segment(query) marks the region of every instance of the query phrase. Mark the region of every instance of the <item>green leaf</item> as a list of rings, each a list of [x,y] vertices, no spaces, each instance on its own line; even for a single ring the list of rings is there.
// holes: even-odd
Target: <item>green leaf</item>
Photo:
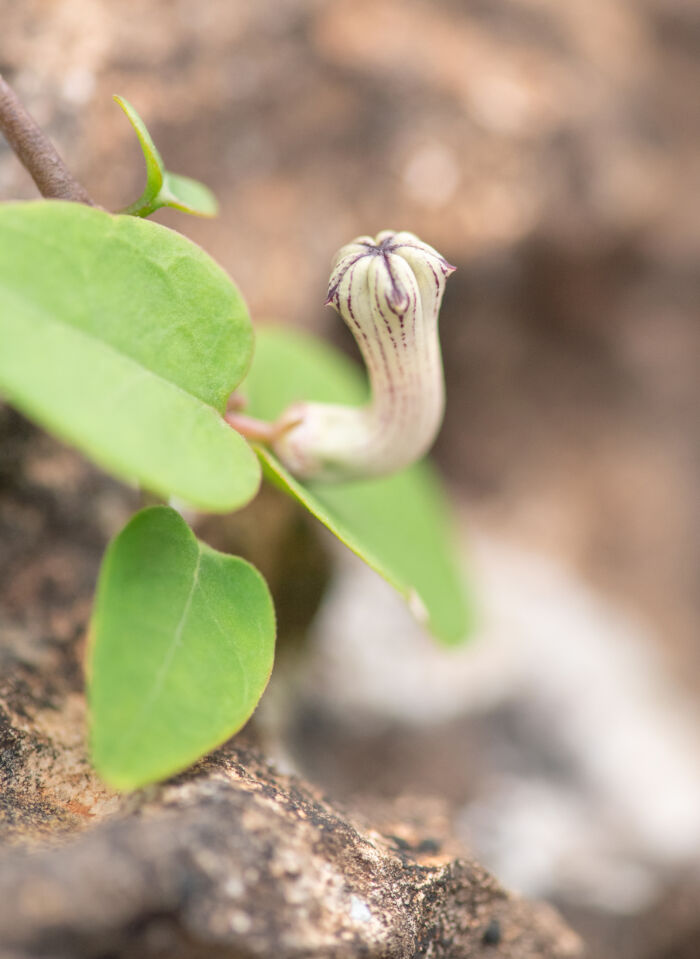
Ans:
[[[159,193],[163,184],[165,168],[161,156],[154,143],[147,128],[133,106],[123,97],[116,95],[112,98],[122,108],[138,137],[146,164],[147,182],[142,196],[123,212],[128,214],[144,216],[148,214],[139,211],[148,209],[151,213],[158,207],[152,205]]]
[[[179,514],[167,507],[154,507],[138,512],[108,547],[101,570],[92,624],[89,671],[90,733],[93,764],[104,780],[120,790],[134,789],[177,773],[233,735],[250,717],[266,687],[273,664],[275,629],[273,605],[265,582],[256,569],[240,558],[224,555],[199,542]]]
[[[161,205],[168,206],[186,213],[207,217],[215,217],[218,212],[218,204],[214,195],[211,190],[200,182],[191,178],[165,171],[164,184],[159,195]]]
[[[123,97],[116,95],[112,97],[123,110],[136,133],[140,143],[146,164],[147,182],[143,193],[139,199],[130,205],[122,212],[133,216],[146,217],[161,207],[171,207],[190,214],[206,217],[216,216],[218,212],[218,204],[214,195],[208,187],[191,178],[172,173],[167,170],[145,124],[133,106]]]
[[[259,463],[247,444],[222,418],[228,396],[246,374],[252,352],[252,332],[245,304],[232,281],[202,250],[180,235],[156,224],[71,203],[40,201],[0,206],[0,393],[27,415],[76,447],[114,474],[163,496],[173,495],[204,510],[227,511],[240,507],[257,493],[260,475]]]
[[[403,594],[416,614],[427,613],[428,626],[436,637],[448,645],[464,640],[473,626],[473,610],[463,587],[463,576],[451,530],[453,525],[439,479],[428,463],[420,463],[388,478],[344,484],[302,484],[291,476],[268,450],[257,447],[265,476],[304,505],[343,542]],[[331,348],[305,334],[284,329],[262,328],[258,332],[253,366],[241,389],[248,399],[247,414],[272,421],[291,403],[301,400],[355,404],[363,402],[367,395],[367,385],[353,364]]]

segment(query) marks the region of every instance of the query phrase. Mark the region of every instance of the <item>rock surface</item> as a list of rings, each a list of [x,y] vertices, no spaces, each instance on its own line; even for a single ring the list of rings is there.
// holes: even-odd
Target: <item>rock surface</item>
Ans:
[[[239,738],[172,782],[128,796],[113,794],[96,779],[87,763],[82,667],[84,635],[95,576],[106,534],[134,504],[132,495],[4,409],[0,411],[0,656],[0,957],[74,959],[85,957],[314,957],[507,957],[513,959],[573,959],[581,955],[580,942],[551,909],[513,898],[482,867],[455,855],[455,847],[411,819],[416,809],[382,809],[364,826],[306,784],[275,771],[256,748]]]
[[[473,863],[436,856],[430,842],[427,857],[373,832],[364,832],[307,787],[274,772],[254,750],[232,746],[190,774],[135,801],[135,810],[54,849],[35,852],[11,851],[0,857],[0,940],[21,956],[49,955],[53,957],[140,956],[352,957],[364,956],[407,957],[421,955],[460,957],[580,957],[580,942],[548,907],[533,906],[508,895],[489,874]]]
[[[145,174],[132,131],[109,96],[125,94],[145,117],[171,169],[206,180],[219,195],[223,215],[214,222],[163,214],[164,220],[199,242],[234,275],[257,321],[277,319],[338,334],[340,322],[322,309],[329,257],[352,235],[405,225],[438,247],[459,269],[449,286],[441,320],[449,403],[436,454],[472,515],[524,548],[555,555],[652,626],[659,652],[683,695],[700,692],[697,412],[699,175],[700,6],[693,0],[341,0],[260,0],[255,4],[211,0],[198,4],[152,0],[141,16],[126,17],[120,0],[0,0],[0,67],[59,146],[70,166],[102,204],[115,210],[140,194]],[[43,454],[35,444],[18,485],[0,495],[0,647],[10,645],[23,662],[0,658],[0,675],[11,725],[2,744],[5,766],[0,775],[0,817],[12,842],[75,830],[120,807],[90,776],[83,758],[80,644],[101,547],[128,515],[122,490],[82,475],[76,457]],[[305,735],[306,775],[326,764],[384,794],[418,779],[460,803],[473,796],[483,759],[488,767],[497,751],[489,723],[386,734],[373,744],[350,731],[357,776],[326,726],[313,717],[318,738]],[[620,915],[601,908],[567,913],[598,959],[648,959],[700,955],[695,886],[679,897],[683,877],[658,873],[668,898],[644,914]],[[0,192],[3,198],[36,196],[30,179],[0,142]],[[524,759],[522,722],[509,717],[516,745],[504,759],[516,771],[541,770],[542,741],[533,737],[534,767]],[[571,719],[569,704],[594,697],[584,680],[575,698],[552,686]],[[0,480],[16,441],[0,436]],[[64,685],[42,692],[35,680],[56,673]],[[515,800],[508,785],[513,813],[543,804]],[[51,498],[50,484],[62,484],[60,509]],[[617,778],[628,777],[635,764],[623,759]],[[600,791],[587,789],[583,802],[598,802]],[[601,822],[585,812],[592,831]],[[600,872],[590,878],[600,894]]]

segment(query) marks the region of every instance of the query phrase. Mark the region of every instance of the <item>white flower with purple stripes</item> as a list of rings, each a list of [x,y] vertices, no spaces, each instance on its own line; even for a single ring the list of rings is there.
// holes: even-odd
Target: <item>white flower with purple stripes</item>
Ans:
[[[360,237],[338,250],[330,278],[327,302],[338,311],[354,335],[367,366],[371,395],[367,406],[355,408],[340,405],[302,402],[290,407],[275,425],[273,449],[283,464],[298,478],[325,481],[339,481],[391,474],[421,457],[431,446],[441,424],[444,407],[444,382],[438,334],[438,314],[447,278],[454,269],[438,252],[409,232],[382,231],[376,238]]]

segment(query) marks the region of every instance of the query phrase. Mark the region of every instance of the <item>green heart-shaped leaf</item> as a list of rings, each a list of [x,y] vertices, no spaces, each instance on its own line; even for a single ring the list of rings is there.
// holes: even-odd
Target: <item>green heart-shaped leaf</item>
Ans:
[[[222,420],[227,398],[248,370],[252,349],[252,332],[245,304],[232,281],[202,250],[181,235],[156,224],[71,203],[40,201],[0,206],[0,393],[29,416],[121,478],[132,480],[163,497],[173,495],[204,510],[225,511],[237,508],[256,495],[261,468],[246,442]]]
[[[134,789],[178,772],[234,734],[249,719],[267,684],[273,662],[275,630],[274,612],[267,586],[255,568],[240,558],[224,555],[199,542],[179,514],[167,507],[154,507],[138,512],[108,547],[101,570],[91,630],[89,696],[91,711],[91,747],[94,766],[107,783],[119,789]]]
[[[138,137],[146,164],[147,182],[142,196],[122,212],[134,216],[145,217],[163,207],[172,207],[186,213],[207,217],[217,216],[218,204],[212,191],[200,182],[185,176],[172,173],[166,169],[161,157],[145,124],[135,109],[125,98],[115,95],[113,98],[124,111]]]
[[[434,635],[446,644],[458,643],[470,633],[474,613],[464,591],[463,576],[451,530],[452,524],[440,482],[431,467],[425,461],[387,478],[344,484],[302,484],[290,475],[267,449],[257,448],[266,477],[298,500],[350,548],[405,596],[414,612],[427,623]],[[258,330],[254,363],[241,389],[249,401],[245,413],[266,420],[275,420],[286,407],[298,400],[360,404],[367,398],[367,388],[357,368],[338,352],[307,335],[287,329],[269,327]]]

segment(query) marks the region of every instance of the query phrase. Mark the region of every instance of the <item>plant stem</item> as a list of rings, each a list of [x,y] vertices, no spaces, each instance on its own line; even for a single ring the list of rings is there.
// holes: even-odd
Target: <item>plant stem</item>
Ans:
[[[43,197],[95,205],[84,187],[74,179],[52,143],[26,110],[12,89],[0,74],[0,129],[12,149],[31,176]]]
[[[264,421],[233,411],[229,410],[224,417],[230,426],[242,435],[248,440],[269,443],[273,442],[276,437],[278,431],[275,424]]]

